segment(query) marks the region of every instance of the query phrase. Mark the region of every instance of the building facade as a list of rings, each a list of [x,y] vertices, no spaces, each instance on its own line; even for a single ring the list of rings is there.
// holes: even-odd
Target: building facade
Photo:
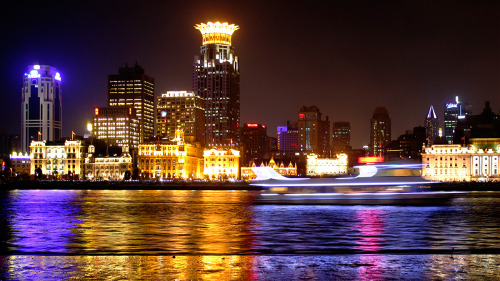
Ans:
[[[423,177],[429,180],[442,181],[500,181],[499,167],[500,163],[500,138],[477,138],[471,140],[471,144],[466,145],[460,144],[437,144],[425,147],[425,152],[422,156],[422,163],[424,164],[423,173]]]
[[[340,154],[336,155],[336,158],[321,158],[315,154],[309,154],[307,157],[307,163],[306,170],[308,176],[335,175],[347,174],[348,162],[348,158],[346,154]]]
[[[277,126],[277,147],[279,151],[284,152],[289,152],[294,153],[300,151],[298,141],[299,139],[298,126],[295,122],[295,127],[291,122],[287,121],[287,126]]]
[[[240,151],[232,149],[216,149],[206,149],[203,154],[204,158],[204,172],[205,178],[213,180],[234,180],[240,178]]]
[[[156,121],[156,136],[161,137],[175,137],[175,133],[179,128],[183,130],[185,139],[191,142],[200,142],[203,146],[205,142],[205,102],[203,98],[196,96],[193,92],[183,91],[169,91],[157,98]]]
[[[195,56],[193,67],[193,87],[195,95],[199,96],[205,99],[205,136],[206,144],[210,147],[220,147],[224,146],[229,147],[233,145],[239,146],[240,142],[239,132],[240,126],[240,78],[238,57],[235,54],[231,41],[232,33],[240,28],[233,24],[215,22],[215,23],[208,22],[207,24],[202,23],[195,26],[202,34],[203,40],[199,55]]]
[[[279,162],[277,163],[272,157],[268,163],[266,163],[263,161],[261,162],[260,167],[270,167],[274,169],[275,171],[284,176],[297,176],[297,165],[291,162],[287,165],[286,166],[284,162]],[[257,167],[256,163],[252,162],[249,166],[245,167],[241,167],[241,179],[247,181],[247,180],[251,180],[256,178],[256,174],[253,172],[252,168]]]
[[[321,157],[330,157],[330,123],[327,115],[326,120],[322,120],[322,115],[317,106],[302,106],[299,112],[298,127],[299,146],[300,152],[304,155],[313,153],[318,155]]]
[[[112,146],[130,147],[134,149],[137,149],[140,137],[140,121],[136,116],[134,107],[130,106],[119,106],[114,107],[98,107],[94,108],[94,115],[92,118],[92,134],[95,138],[103,140],[109,145]]]
[[[21,140],[22,152],[29,152],[29,147],[32,141],[37,140],[45,140],[52,141],[59,140],[62,136],[62,99],[61,76],[57,69],[51,66],[45,65],[29,65],[27,71],[24,75],[22,91],[21,113],[22,127]]]
[[[264,124],[250,123],[245,123],[241,129],[241,139],[243,147],[243,163],[246,165],[252,161],[265,158],[265,156],[270,150],[270,145],[269,138],[267,134],[267,128]]]
[[[119,68],[118,74],[114,74],[108,75],[108,106],[113,107],[130,106],[134,108],[139,122],[139,142],[143,142],[154,136],[154,88],[155,83],[153,78],[145,74],[145,70],[137,64],[133,67],[128,67],[127,65]]]
[[[332,150],[334,154],[341,153],[345,153],[349,151],[350,149],[351,132],[350,123],[348,122],[333,122],[332,129]]]
[[[30,155],[31,159],[30,172],[31,175],[35,174],[37,169],[41,169],[42,174],[54,178],[69,177],[74,178],[78,178],[83,175],[85,154],[82,141],[78,140],[69,140],[63,141],[49,142],[45,141],[32,141],[30,147]]]
[[[31,159],[29,154],[28,153],[22,154],[24,153],[19,153],[13,152],[10,156],[11,166],[13,174],[14,175],[18,175],[25,174],[29,175],[31,170]]]
[[[203,179],[203,150],[199,143],[189,143],[184,141],[183,132],[177,129],[176,135],[174,139],[166,139],[158,141],[151,141],[139,144],[138,155],[138,167],[141,171],[144,178],[149,179]]]
[[[458,120],[465,119],[465,115],[471,114],[471,106],[464,104],[459,101],[458,96],[456,96],[455,102],[446,103],[444,111],[444,136],[446,140],[449,144],[453,143],[454,135]]]
[[[131,174],[133,169],[132,162],[132,156],[130,155],[128,146],[123,146],[122,150],[122,154],[119,156],[112,156],[100,157],[95,155],[95,147],[89,144],[87,156],[85,158],[84,173],[86,178],[90,180],[123,180],[126,172],[129,171]]]
[[[377,107],[374,111],[373,115],[370,121],[370,148],[369,146],[371,156],[384,156],[387,145],[389,145],[391,141],[391,120],[388,113],[387,109],[384,107]]]

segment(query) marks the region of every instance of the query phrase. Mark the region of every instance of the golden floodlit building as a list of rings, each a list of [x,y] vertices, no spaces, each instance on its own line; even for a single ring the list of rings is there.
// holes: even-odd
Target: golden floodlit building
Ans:
[[[213,148],[204,150],[204,174],[206,178],[214,180],[218,180],[239,179],[239,173],[240,167],[239,163],[240,157],[240,151],[232,149],[217,149]]]
[[[347,155],[342,153],[343,154],[337,154],[337,158],[319,158],[317,154],[309,154],[307,157],[306,171],[308,176],[333,175],[337,175],[346,174],[348,165],[348,159]]]
[[[31,162],[30,169],[30,174],[34,174],[39,167],[44,175],[48,175],[57,178],[67,176],[76,176],[78,177],[83,174],[84,154],[84,147],[81,140],[67,140],[63,142],[58,141],[54,142],[49,142],[43,141],[32,141],[30,147]]]
[[[189,143],[184,141],[183,131],[177,129],[174,139],[168,139],[139,144],[138,157],[138,167],[141,171],[143,176],[148,179],[203,179],[203,164],[202,149],[199,143]]]
[[[423,177],[429,180],[442,181],[496,181],[500,180],[499,166],[500,154],[500,139],[494,138],[476,138],[470,140],[471,144],[466,145],[454,144],[437,144],[425,147],[422,156],[422,161],[424,165],[423,172]]]

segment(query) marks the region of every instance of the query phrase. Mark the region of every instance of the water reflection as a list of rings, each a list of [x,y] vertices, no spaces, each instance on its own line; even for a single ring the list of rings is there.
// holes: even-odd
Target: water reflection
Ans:
[[[441,280],[463,280],[467,279],[480,280],[498,280],[500,276],[500,257],[496,255],[382,255],[363,254],[365,255],[345,255],[271,256],[263,255],[255,256],[239,255],[209,256],[18,256],[0,257],[0,279],[27,280],[107,279],[122,280],[269,280]],[[1,270],[4,265],[8,266],[8,270]]]

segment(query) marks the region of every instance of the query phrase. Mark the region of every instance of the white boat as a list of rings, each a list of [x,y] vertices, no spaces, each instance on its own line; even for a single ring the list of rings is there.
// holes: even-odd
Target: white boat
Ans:
[[[256,167],[252,168],[257,177],[250,185],[262,187],[263,191],[254,199],[257,204],[306,204],[379,205],[396,204],[419,205],[429,205],[442,204],[457,196],[465,194],[462,192],[437,192],[428,190],[434,182],[426,180],[421,177],[422,164],[415,164],[389,163],[385,164],[372,164],[357,166],[360,174],[354,177],[330,178],[288,178],[281,175],[269,167]]]

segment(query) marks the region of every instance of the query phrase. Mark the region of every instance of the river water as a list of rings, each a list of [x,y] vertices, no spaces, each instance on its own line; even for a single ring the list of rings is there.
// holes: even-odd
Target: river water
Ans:
[[[447,206],[316,206],[252,205],[254,191],[56,190],[12,190],[0,192],[0,279],[25,280],[100,279],[125,280],[305,280],[377,280],[472,279],[500,279],[500,193],[472,193],[454,200]]]

